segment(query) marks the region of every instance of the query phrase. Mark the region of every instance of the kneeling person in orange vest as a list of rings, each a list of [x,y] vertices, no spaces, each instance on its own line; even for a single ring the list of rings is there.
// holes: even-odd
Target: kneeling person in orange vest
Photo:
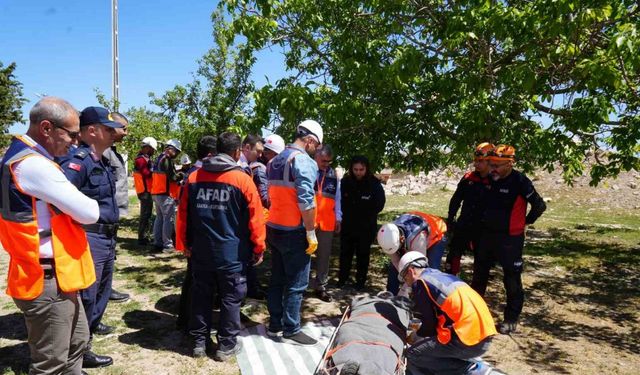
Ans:
[[[488,374],[492,369],[484,362],[473,359],[482,355],[488,350],[492,336],[497,334],[494,321],[486,304],[481,296],[459,278],[432,268],[428,268],[429,264],[426,256],[411,250],[401,258],[399,264],[399,279],[411,286],[415,312],[420,316],[421,325],[410,337],[411,346],[407,350],[408,369],[414,374],[430,373],[475,374]]]

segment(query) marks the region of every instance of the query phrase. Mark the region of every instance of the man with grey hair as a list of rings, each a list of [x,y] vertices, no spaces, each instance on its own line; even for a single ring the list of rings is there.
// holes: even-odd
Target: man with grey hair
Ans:
[[[328,302],[332,301],[332,297],[327,293],[326,288],[328,280],[329,263],[332,247],[333,234],[340,232],[342,216],[340,201],[340,184],[335,171],[331,166],[333,159],[333,150],[329,144],[324,144],[316,150],[315,158],[318,168],[318,173],[314,187],[317,205],[316,210],[316,233],[318,240],[318,248],[316,254],[316,259],[315,268],[316,274],[315,279],[312,280],[315,291],[315,296],[323,301]]]
[[[78,291],[92,285],[96,278],[86,235],[81,225],[91,225],[99,219],[98,203],[81,193],[66,177],[52,158],[67,155],[72,142],[80,133],[78,112],[65,100],[54,97],[46,97],[38,102],[30,112],[30,125],[26,135],[12,137],[11,144],[3,158],[0,173],[2,191],[0,195],[0,242],[11,258],[8,268],[7,292],[24,315],[27,330],[31,361],[29,374],[82,374],[83,355],[89,338],[89,330],[83,306],[78,297]]]

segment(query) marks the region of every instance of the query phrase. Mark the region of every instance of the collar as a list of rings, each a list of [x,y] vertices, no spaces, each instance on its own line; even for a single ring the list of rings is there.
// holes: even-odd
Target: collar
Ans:
[[[51,160],[54,160],[53,156],[43,147],[34,140],[29,136],[26,134],[22,135],[19,135],[15,137],[28,146],[36,150],[44,156]]]

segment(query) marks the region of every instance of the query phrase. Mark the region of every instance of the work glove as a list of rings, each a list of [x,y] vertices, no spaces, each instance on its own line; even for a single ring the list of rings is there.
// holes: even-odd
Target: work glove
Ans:
[[[315,230],[306,231],[306,235],[308,243],[308,247],[305,251],[307,255],[312,255],[317,249],[318,245],[318,241],[316,235]]]

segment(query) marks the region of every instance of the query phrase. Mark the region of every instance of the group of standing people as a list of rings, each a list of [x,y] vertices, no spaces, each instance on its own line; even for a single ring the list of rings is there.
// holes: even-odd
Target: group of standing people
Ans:
[[[134,183],[142,207],[137,241],[142,245],[149,244],[146,234],[155,202],[154,244],[160,251],[183,251],[188,260],[180,317],[194,339],[193,356],[200,357],[213,350],[211,312],[216,299],[221,307],[214,358],[223,362],[239,352],[240,306],[245,296],[264,297],[257,275],[266,248],[271,251],[271,276],[266,293],[269,321],[267,334],[275,340],[298,345],[313,345],[318,341],[301,330],[300,308],[310,281],[316,297],[327,302],[332,299],[327,290],[330,258],[334,233],[340,236],[340,266],[336,287],[344,287],[349,280],[354,254],[356,258],[355,288],[360,290],[366,287],[371,245],[376,237],[382,250],[390,256],[387,290],[413,298],[423,323],[408,357],[415,372],[457,369],[480,374],[483,368],[469,359],[483,353],[496,330],[483,298],[491,266],[497,261],[503,267],[507,304],[499,332],[514,332],[524,300],[521,279],[525,224],[531,224],[545,211],[545,204],[527,177],[512,168],[516,149],[506,145],[480,144],[475,152],[475,170],[463,176],[450,202],[448,220],[422,212],[408,212],[377,230],[377,215],[384,208],[385,197],[381,182],[372,175],[368,160],[362,156],[352,157],[347,174],[340,180],[331,165],[334,156],[331,147],[323,142],[323,128],[314,120],[300,122],[293,142],[287,145],[277,134],[264,139],[249,134],[244,140],[232,132],[202,137],[197,146],[198,160],[189,169],[178,171],[173,161],[181,151],[180,141],[169,140],[159,158],[151,161],[159,143],[151,137],[144,138],[134,165]],[[0,241],[11,256],[7,291],[25,315],[32,361],[29,373],[83,373],[81,368],[112,365],[112,358],[91,352],[91,336],[114,331],[101,321],[109,299],[124,300],[130,296],[111,291],[118,220],[128,207],[120,203],[126,180],[115,166],[127,163],[112,145],[126,135],[127,118],[100,107],[89,107],[79,113],[63,99],[46,97],[31,109],[28,134],[14,137],[2,161],[0,205]],[[463,253],[474,252],[474,270],[471,288],[456,277]],[[450,236],[451,240],[445,266],[448,275],[438,270]],[[315,277],[310,280],[311,258],[315,253]]]

